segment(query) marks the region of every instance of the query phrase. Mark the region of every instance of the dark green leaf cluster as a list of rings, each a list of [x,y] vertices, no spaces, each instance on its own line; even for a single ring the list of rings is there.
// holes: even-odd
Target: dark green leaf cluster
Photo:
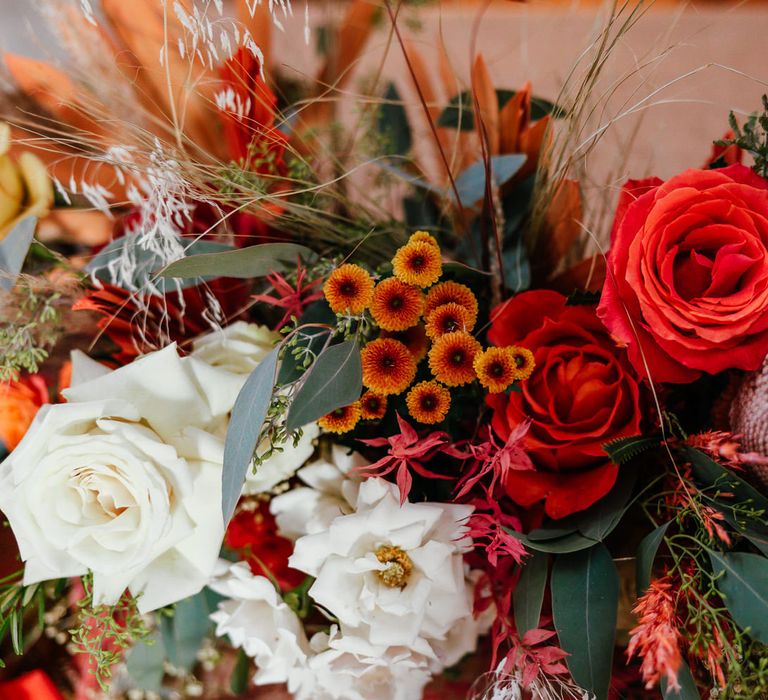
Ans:
[[[729,114],[729,124],[734,134],[732,138],[719,140],[715,142],[718,146],[726,147],[734,145],[749,153],[754,159],[753,169],[764,178],[768,178],[768,95],[762,95],[762,112],[756,112],[750,115],[742,127],[740,126],[734,113]]]

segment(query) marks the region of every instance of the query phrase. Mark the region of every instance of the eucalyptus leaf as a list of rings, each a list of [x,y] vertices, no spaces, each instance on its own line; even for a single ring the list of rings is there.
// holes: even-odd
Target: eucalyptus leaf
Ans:
[[[173,616],[161,617],[161,629],[163,637],[163,643],[168,661],[176,667],[189,671],[196,662],[198,652],[204,640],[212,631],[212,624],[208,616],[214,611],[209,608],[204,591],[176,603]]]
[[[285,270],[287,266],[294,265],[299,258],[306,261],[314,259],[315,255],[309,248],[295,243],[280,242],[261,244],[238,249],[215,253],[206,253],[188,256],[170,264],[159,272],[160,277],[181,278],[219,277],[249,278],[264,276],[272,272]]]
[[[237,662],[232,672],[230,679],[230,688],[233,694],[238,696],[244,694],[248,688],[251,665],[249,658],[241,648],[238,652]]]
[[[613,488],[608,494],[592,506],[587,509],[576,514],[573,519],[582,535],[601,542],[614,530],[629,507],[631,495],[637,478],[636,471],[628,469],[621,471]]]
[[[565,660],[576,683],[596,696],[597,700],[607,700],[610,681],[615,637],[619,588],[619,577],[609,552],[603,544],[598,544],[590,549],[556,557],[551,581],[553,617],[561,648],[570,654]]]
[[[418,188],[437,194],[442,194],[442,189],[415,175],[395,164],[395,158],[391,157],[387,159],[377,161],[378,166],[384,170]]]
[[[294,397],[288,414],[287,425],[288,430],[294,430],[313,421],[338,408],[354,403],[360,396],[362,385],[362,371],[359,344],[355,341],[350,340],[326,348],[317,358],[308,371],[303,384]]]
[[[549,558],[546,554],[539,552],[534,552],[526,561],[523,567],[522,572],[513,594],[514,618],[518,634],[521,638],[528,630],[537,628],[539,623],[546,584]]]
[[[768,559],[762,555],[740,552],[729,552],[725,553],[708,551],[714,574],[720,574],[716,585],[723,596],[726,606],[737,624],[753,638],[768,645]]]
[[[165,652],[160,631],[156,629],[147,639],[137,642],[128,652],[126,660],[126,666],[129,677],[138,689],[158,693],[160,692],[164,675],[164,668]]]
[[[279,353],[279,348],[274,348],[251,373],[238,395],[233,408],[225,442],[222,477],[222,512],[225,525],[229,522],[241,494],[244,481],[260,436],[261,429],[267,415],[275,383]]]
[[[650,584],[654,560],[668,528],[670,524],[670,521],[659,526],[643,538],[638,547],[636,558],[636,588],[638,597],[644,594]]]
[[[4,238],[0,239],[0,289],[8,291],[12,289],[18,276],[21,271],[28,252],[32,243],[37,223],[37,217],[28,217],[19,222]]]
[[[459,174],[455,180],[456,191],[463,207],[471,208],[485,196],[486,190],[486,164],[483,159],[479,159]],[[525,164],[527,157],[523,154],[494,155],[490,160],[490,168],[493,188],[497,188],[512,178]],[[448,195],[456,204],[456,195],[451,188]]]
[[[597,542],[593,539],[585,537],[577,532],[573,532],[564,536],[551,539],[541,540],[533,540],[520,533],[508,528],[503,528],[506,532],[520,540],[528,548],[537,551],[551,553],[570,553],[575,552],[593,547]]]
[[[284,385],[296,380],[304,374],[304,369],[297,361],[292,352],[294,349],[301,348],[311,351],[314,356],[320,353],[327,339],[329,329],[318,327],[310,327],[303,330],[297,341],[296,345],[289,347],[283,357],[278,376],[278,384]],[[308,306],[299,320],[299,325],[310,324],[325,324],[335,328],[336,317],[326,300],[320,300]]]
[[[384,138],[384,150],[389,155],[394,154],[403,155],[409,152],[412,144],[411,133],[406,112],[402,102],[401,97],[394,84],[390,82],[385,90],[384,101],[379,110],[377,124],[378,131]]]

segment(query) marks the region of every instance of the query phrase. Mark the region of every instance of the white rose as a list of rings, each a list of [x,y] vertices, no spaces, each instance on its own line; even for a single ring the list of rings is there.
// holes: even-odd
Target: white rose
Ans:
[[[373,644],[384,646],[402,646],[419,651],[431,640],[444,640],[458,621],[472,614],[462,556],[471,546],[465,522],[473,510],[470,506],[440,503],[401,503],[397,486],[379,478],[365,480],[360,486],[354,513],[336,517],[326,531],[298,538],[289,565],[317,578],[308,593],[320,605],[336,616],[344,633],[350,628]]]
[[[326,530],[336,516],[352,513],[357,497],[357,493],[361,479],[350,474],[357,467],[365,466],[369,463],[359,454],[344,446],[333,444],[327,459],[322,457],[308,464],[297,472],[297,476],[308,486],[295,488],[271,500],[270,509],[276,519],[280,533],[284,536],[294,540],[306,534],[313,534]]]
[[[114,604],[126,588],[139,597],[139,609],[144,613],[198,592],[210,577],[224,535],[220,508],[222,441],[203,430],[215,415],[216,396],[201,390],[191,365],[180,360],[173,345],[111,372],[75,357],[78,377],[86,380],[65,392],[70,403],[42,407],[20,445],[0,466],[0,505],[16,536],[25,565],[24,583],[94,572],[94,603]]]
[[[274,586],[266,577],[253,575],[246,564],[240,563],[226,567],[225,561],[223,571],[209,584],[212,589],[227,598],[210,617],[216,624],[216,635],[228,636],[233,646],[243,649],[246,654],[254,659],[258,669],[253,681],[258,685],[277,683],[287,683],[295,685],[306,662],[310,650],[301,622],[293,610],[281,599]]]
[[[204,335],[194,341],[191,356],[207,364],[235,374],[246,375],[250,374],[274,348],[281,336],[264,326],[238,321],[224,328]]]

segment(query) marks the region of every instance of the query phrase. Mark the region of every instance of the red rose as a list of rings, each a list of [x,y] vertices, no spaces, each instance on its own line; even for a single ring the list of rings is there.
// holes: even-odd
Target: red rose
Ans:
[[[680,383],[692,381],[705,372],[713,374],[728,369],[756,370],[768,352],[768,183],[745,166],[737,164],[718,170],[689,170],[664,183],[657,179],[625,185],[613,230],[607,277],[597,312],[616,340],[628,348],[629,357],[639,374],[657,381]]]
[[[640,433],[640,393],[638,384],[623,352],[619,352],[590,306],[566,306],[564,295],[551,291],[538,290],[523,293],[506,302],[499,309],[489,332],[489,339],[497,346],[520,345],[534,352],[536,367],[531,377],[523,383],[520,392],[488,396],[488,402],[494,409],[493,428],[505,439],[516,425],[531,421],[524,445],[535,466],[535,471],[510,471],[505,486],[510,498],[522,506],[529,506],[543,499],[545,512],[552,518],[561,518],[588,507],[607,494],[615,483],[618,467],[607,458],[602,446],[608,441]]]

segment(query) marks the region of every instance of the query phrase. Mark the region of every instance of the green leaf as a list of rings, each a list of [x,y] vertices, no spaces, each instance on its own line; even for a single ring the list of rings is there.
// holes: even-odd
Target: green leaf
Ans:
[[[138,689],[160,693],[164,671],[164,665],[165,653],[159,629],[155,630],[146,640],[136,643],[129,652],[126,659],[126,665],[129,676]]]
[[[701,696],[698,691],[689,667],[685,662],[681,662],[680,666],[677,673],[678,684],[680,685],[680,690],[678,691],[667,688],[666,678],[663,677],[661,683],[661,689],[664,700],[701,700]]]
[[[503,528],[506,532],[523,542],[527,548],[537,551],[551,553],[570,553],[585,549],[591,548],[596,544],[596,540],[584,536],[576,532],[573,532],[564,536],[550,539],[544,539],[535,540],[511,529]]]
[[[211,633],[212,625],[208,615],[213,611],[209,608],[204,592],[195,595],[176,603],[173,616],[166,616],[161,618],[161,629],[163,637],[163,643],[169,663],[188,672],[196,664],[197,654],[203,641]]]
[[[275,381],[279,352],[279,348],[274,348],[262,361],[248,377],[235,402],[226,436],[223,462],[222,481],[222,512],[225,525],[229,522],[241,494],[244,481],[259,439],[260,433],[270,405]]]
[[[32,243],[37,223],[37,217],[27,217],[20,222],[0,240],[0,289],[8,291],[14,286],[16,279],[21,271],[28,252]]]
[[[286,265],[295,265],[297,259],[310,260],[314,257],[314,253],[304,246],[293,243],[282,242],[280,243],[267,243],[229,251],[192,255],[171,263],[158,273],[160,277],[173,278],[226,277],[249,278],[264,276],[270,273],[286,269]]]
[[[175,283],[154,279],[155,272],[166,262],[158,254],[139,245],[136,235],[125,235],[111,242],[99,251],[91,260],[85,269],[99,279],[112,284],[118,283],[132,290],[148,290],[163,293],[175,288]],[[232,250],[231,246],[205,240],[189,243],[183,242],[187,255],[219,253]],[[123,255],[128,255],[133,262],[130,279],[117,279],[111,268]],[[179,283],[181,287],[191,287],[202,281],[198,279],[190,282]]]
[[[362,388],[362,371],[359,344],[355,341],[349,340],[327,348],[319,355],[308,371],[303,384],[293,399],[288,415],[287,428],[291,431],[309,423],[336,409],[353,403],[359,399]]]
[[[629,470],[621,470],[616,483],[610,492],[599,501],[587,509],[576,514],[573,520],[581,534],[594,540],[603,541],[616,527],[627,510],[637,476],[636,471]]]
[[[558,539],[568,535],[576,533],[576,527],[547,527],[545,528],[539,528],[530,531],[527,536],[530,540],[536,541],[551,540]]]
[[[483,159],[479,159],[459,174],[455,181],[456,191],[463,207],[471,208],[484,197],[486,190],[486,164]],[[491,157],[491,175],[494,189],[501,186],[514,176],[526,162],[527,158],[524,154],[510,154]],[[450,189],[449,194],[452,201],[456,202],[456,194]]]
[[[248,688],[249,682],[250,661],[248,657],[241,648],[238,652],[237,661],[230,678],[230,688],[232,693],[239,696],[245,693]]]
[[[669,526],[670,521],[659,526],[643,538],[638,547],[636,558],[636,588],[638,597],[645,593],[650,583],[654,561],[659,548]]]
[[[411,134],[406,112],[399,94],[394,84],[389,82],[384,95],[384,101],[379,110],[377,124],[378,130],[384,137],[384,150],[387,155],[404,155],[410,151],[412,143]]]
[[[768,645],[768,559],[760,555],[740,552],[723,553],[708,551],[714,574],[722,575],[717,581],[718,590],[722,593],[726,606],[737,624],[753,638]]]
[[[615,635],[619,588],[619,577],[607,548],[601,543],[587,550],[557,557],[553,568],[551,584],[553,617],[561,647],[571,655],[565,660],[577,685],[595,694],[597,700],[606,700],[610,681]]]
[[[528,630],[537,628],[539,623],[547,577],[549,556],[539,552],[528,558],[524,566],[513,595],[514,617],[515,623],[519,636],[523,636]]]
[[[437,121],[437,126],[451,128],[459,128],[463,131],[470,131],[474,129],[473,97],[471,91],[463,91],[451,99],[449,105],[440,114]],[[536,121],[551,113],[556,118],[560,118],[565,115],[565,111],[550,101],[533,96],[531,100],[531,120]],[[499,106],[501,110],[511,98],[515,96],[516,91],[505,89],[497,89],[496,93]]]
[[[288,348],[283,357],[278,375],[278,384],[283,385],[288,384],[301,377],[305,370],[296,360],[291,351],[295,348],[302,347],[311,350],[314,356],[321,352],[330,330],[318,327],[303,329],[302,334],[295,345]],[[307,307],[299,320],[299,325],[320,323],[335,327],[336,317],[325,300],[320,300]]]
[[[614,463],[621,466],[625,464],[644,452],[659,447],[661,443],[660,439],[655,436],[647,437],[640,435],[621,438],[602,445],[603,449]]]
[[[417,176],[395,164],[396,157],[390,155],[389,159],[378,160],[376,164],[384,170],[418,188],[440,195],[443,191],[442,189]],[[398,159],[404,162],[409,162],[404,159]]]

